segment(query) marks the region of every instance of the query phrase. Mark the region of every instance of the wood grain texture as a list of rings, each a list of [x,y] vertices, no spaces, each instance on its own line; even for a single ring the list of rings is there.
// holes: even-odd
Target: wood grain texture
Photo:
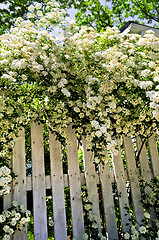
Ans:
[[[38,123],[31,123],[31,139],[32,159],[32,170],[33,190],[33,198],[34,218],[34,239],[37,240],[47,240],[48,238],[47,223],[46,202],[45,178],[44,157],[43,136],[43,128],[42,124],[38,125]]]
[[[63,171],[62,164],[62,158],[61,145],[59,141],[56,141],[55,136],[49,132],[50,157],[51,175],[52,195],[53,202],[54,230],[55,240],[67,240],[66,218],[65,208],[64,189]]]
[[[78,153],[77,144],[77,140],[74,129],[72,129],[72,124],[70,124],[67,129],[66,131],[67,137],[68,135],[67,146],[68,168],[69,174],[70,193],[71,201],[72,224],[73,226],[73,237],[77,240],[81,240],[84,234],[84,227],[83,210],[81,194],[81,185],[79,168]]]

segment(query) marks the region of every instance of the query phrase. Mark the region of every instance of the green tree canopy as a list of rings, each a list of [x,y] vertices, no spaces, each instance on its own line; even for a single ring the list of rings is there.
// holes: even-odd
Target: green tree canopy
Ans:
[[[31,0],[22,0],[24,1],[18,0],[0,0],[0,4],[3,4],[0,9],[0,34],[4,34],[3,33],[11,28],[12,25],[13,27],[16,18],[21,17],[26,17],[26,14],[28,10],[29,4],[30,6],[33,1]],[[41,0],[37,0],[36,2],[40,2],[42,3],[45,1]]]
[[[128,1],[122,0],[110,0],[112,1],[107,0],[103,1],[99,0],[78,0],[80,1],[73,0],[67,1],[69,0],[60,0],[62,6],[70,8],[72,6],[78,10],[76,14],[76,20],[79,25],[86,25],[95,27],[98,31],[107,27],[105,26],[113,26],[122,27],[125,23],[131,19],[141,23],[153,24],[153,26],[157,27],[159,22],[159,4],[158,0],[126,0]]]

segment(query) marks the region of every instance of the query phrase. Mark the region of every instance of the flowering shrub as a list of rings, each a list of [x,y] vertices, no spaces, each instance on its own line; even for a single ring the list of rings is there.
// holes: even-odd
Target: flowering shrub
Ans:
[[[92,143],[90,145],[94,152],[96,162],[98,163],[104,159],[102,154],[105,149],[111,150],[114,154],[118,154],[118,145],[120,141],[119,135],[139,135],[147,139],[158,126],[159,114],[159,83],[159,39],[155,37],[153,31],[147,31],[143,37],[136,34],[122,35],[116,27],[108,28],[103,33],[96,33],[92,27],[84,27],[78,28],[73,22],[69,22],[65,17],[65,11],[60,8],[58,3],[53,0],[47,1],[45,5],[38,3],[29,7],[28,19],[17,18],[16,26],[7,33],[0,36],[0,103],[1,107],[0,116],[0,139],[1,143],[0,150],[0,162],[3,164],[11,159],[12,149],[20,128],[31,121],[36,121],[41,122],[51,129],[55,133],[60,140],[66,137],[65,131],[68,125],[72,122],[79,135],[84,134]],[[54,36],[53,30],[59,30],[61,34]],[[7,181],[10,182],[9,176]]]
[[[1,139],[4,144],[1,152],[1,156],[7,159],[8,149],[13,146],[13,140],[17,132],[21,125],[25,125],[28,121],[33,120],[40,121],[44,123],[60,136],[65,137],[65,129],[70,122],[73,122],[79,134],[85,134],[92,143],[93,148],[95,152],[97,161],[102,160],[102,156],[103,148],[111,149],[114,154],[118,154],[117,147],[118,141],[116,137],[119,134],[135,134],[148,137],[158,124],[158,89],[159,39],[155,37],[152,31],[148,31],[144,37],[134,34],[125,35],[121,34],[117,28],[107,28],[105,32],[100,33],[96,33],[93,28],[82,27],[80,30],[75,24],[67,22],[64,16],[65,11],[60,9],[57,2],[53,1],[48,1],[45,7],[38,3],[29,7],[28,20],[24,21],[21,17],[16,20],[16,27],[12,28],[10,32],[0,36],[1,53],[0,58],[0,64],[1,74],[0,78],[1,94],[1,102],[2,106],[0,118],[0,122],[3,127],[1,135]],[[61,38],[54,36],[52,31],[56,28],[62,28]]]
[[[11,170],[6,166],[2,166],[1,168],[0,166],[0,196],[6,194],[10,192],[10,187],[8,185],[12,180],[11,174]]]
[[[18,204],[15,200],[13,203],[12,201],[12,207],[7,210],[4,210],[0,216],[0,235],[1,239],[5,240],[10,239],[10,237],[17,229],[20,230],[25,226],[25,224],[29,222],[30,220],[30,211],[25,211],[24,205],[18,206]]]

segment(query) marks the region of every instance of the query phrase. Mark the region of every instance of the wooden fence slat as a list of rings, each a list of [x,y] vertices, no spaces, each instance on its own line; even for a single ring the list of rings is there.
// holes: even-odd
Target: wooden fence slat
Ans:
[[[136,137],[136,139],[137,149],[139,154],[140,166],[141,176],[145,182],[150,182],[151,178],[152,178],[152,174],[150,169],[149,166],[148,161],[147,152],[146,148],[145,143],[143,145],[142,140],[140,137]]]
[[[159,176],[159,157],[157,148],[155,136],[151,136],[148,140],[150,154],[152,165],[154,177]]]
[[[127,166],[128,170],[128,175],[130,183],[132,199],[133,200],[134,212],[137,224],[137,228],[138,227],[142,224],[142,219],[144,219],[144,215],[142,206],[141,201],[141,194],[139,185],[139,181],[137,171],[135,158],[134,153],[134,149],[132,143],[132,141],[130,137],[124,137],[124,145],[126,157]]]
[[[130,208],[129,207],[128,195],[126,187],[126,181],[124,168],[122,158],[121,150],[119,147],[119,153],[117,156],[113,155],[114,169],[115,176],[117,187],[119,198],[119,206],[122,223],[122,228],[124,233],[126,233],[129,229],[131,225],[129,222],[130,215],[125,208],[126,207]]]
[[[67,137],[68,135],[67,146],[68,168],[69,174],[70,193],[71,199],[72,222],[73,228],[73,235],[76,240],[81,240],[84,234],[84,226],[83,211],[81,193],[81,185],[79,167],[78,155],[77,144],[77,140],[74,129],[72,129],[72,124],[71,124],[67,127],[66,131]]]
[[[137,148],[139,155],[140,164],[141,178],[147,183],[149,183],[153,176],[148,163],[147,151],[146,149],[145,142],[143,145],[142,140],[140,137],[137,137],[136,140]],[[156,215],[155,211],[153,207],[150,207],[151,215],[153,219],[156,219]],[[153,194],[152,189],[148,187],[145,188],[145,193],[149,194]]]
[[[55,140],[57,139],[55,137],[50,131],[49,135],[50,155],[51,175],[52,190],[53,202],[53,206],[54,226],[54,230],[55,240],[67,240],[66,218],[65,208],[64,191],[63,171],[62,164],[62,157],[61,146],[60,142]]]
[[[44,157],[43,136],[43,128],[42,124],[38,125],[38,123],[31,122],[31,135],[32,165],[32,170],[33,190],[33,198],[34,218],[34,236],[35,240],[48,240],[47,223],[46,202],[45,178]]]
[[[26,170],[25,151],[25,133],[24,129],[22,129],[19,134],[20,134],[20,139],[17,140],[15,144],[15,146],[13,150],[13,171],[17,176],[13,181],[13,200],[18,202],[19,205],[23,204],[27,210],[26,188]],[[27,226],[20,231],[16,231],[13,237],[13,239],[18,240],[26,240],[27,238]]]
[[[105,163],[103,166],[101,163],[100,168],[100,176],[102,192],[104,207],[105,217],[106,225],[106,229],[108,233],[108,238],[111,240],[117,240],[118,238],[117,226],[116,219],[114,201],[112,191],[112,184],[110,170],[108,160],[108,156],[106,152],[105,155]]]
[[[89,201],[92,203],[91,208],[90,215],[90,219],[91,221],[94,220],[94,215],[96,216],[96,220],[98,225],[98,231],[101,232],[100,215],[99,206],[99,202],[97,188],[96,174],[95,170],[95,166],[93,163],[93,152],[87,150],[87,145],[88,143],[86,139],[84,138],[82,138],[83,151],[84,155],[85,173],[87,190],[88,192]]]

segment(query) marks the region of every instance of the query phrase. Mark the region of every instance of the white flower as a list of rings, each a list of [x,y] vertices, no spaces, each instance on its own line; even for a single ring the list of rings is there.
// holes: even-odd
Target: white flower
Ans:
[[[21,219],[21,224],[25,224],[26,223],[26,219],[28,219],[24,217],[22,218]]]
[[[149,30],[145,31],[145,34],[154,34],[156,33],[152,30]]]
[[[151,74],[151,71],[148,69],[143,70],[141,72],[141,76],[146,77],[150,74]]]
[[[144,213],[145,218],[150,219],[150,214],[147,212]]]
[[[95,129],[99,129],[99,122],[95,120],[94,119],[91,123],[92,127],[97,128]]]
[[[154,68],[156,65],[156,63],[151,61],[150,63],[149,61],[149,66],[150,68]]]
[[[107,126],[103,125],[100,127],[100,131],[103,133],[106,133],[107,131],[106,127]]]
[[[156,76],[153,80],[157,82],[159,82],[159,76]]]
[[[10,224],[13,226],[15,226],[17,222],[15,218],[12,219]]]
[[[54,226],[54,223],[51,217],[49,217],[49,223],[48,221],[49,226]]]
[[[16,213],[15,215],[15,219],[18,220],[20,219],[21,215],[20,213]]]
[[[147,230],[146,229],[144,226],[141,226],[139,229],[139,231],[141,234],[145,234]]]
[[[139,236],[139,232],[133,227],[131,229],[132,234],[134,235]]]
[[[80,109],[78,107],[74,107],[74,111],[76,112],[80,112]]]
[[[60,81],[57,86],[60,88],[64,87],[64,83],[61,81]]]
[[[89,238],[87,234],[86,233],[84,234],[82,239],[84,240],[88,240]]]
[[[6,217],[4,215],[0,215],[0,223],[1,223],[6,221]]]
[[[7,233],[9,231],[10,227],[8,225],[4,225],[3,229],[5,233],[6,232]]]
[[[153,117],[157,119],[159,122],[159,111],[154,110],[153,113]]]
[[[40,17],[44,16],[43,15],[42,11],[37,11],[37,15]]]
[[[16,201],[12,201],[12,205],[15,207],[19,206],[18,205],[18,202]]]
[[[141,82],[140,83],[140,87],[143,89],[145,89],[149,87],[152,87],[153,83],[152,81],[143,81]]]
[[[21,75],[22,80],[25,80],[23,81],[27,80],[27,76],[24,74]]]
[[[98,228],[98,224],[94,222],[92,224],[92,228]]]
[[[102,136],[102,132],[99,130],[95,132],[95,134],[97,137],[101,137]]]
[[[32,13],[27,13],[27,17],[30,18],[34,18],[36,16]]]
[[[34,6],[32,5],[31,4],[28,8],[29,11],[34,11]]]
[[[116,103],[114,102],[109,102],[108,105],[110,108],[115,109],[116,107]]]
[[[70,93],[66,88],[62,88],[61,91],[66,97],[70,97]]]
[[[10,240],[10,235],[6,234],[5,234],[3,238],[3,240]]]
[[[129,233],[125,233],[124,235],[124,239],[130,239],[130,234]]]
[[[35,6],[36,9],[38,9],[42,8],[42,4],[41,3],[37,3]]]

